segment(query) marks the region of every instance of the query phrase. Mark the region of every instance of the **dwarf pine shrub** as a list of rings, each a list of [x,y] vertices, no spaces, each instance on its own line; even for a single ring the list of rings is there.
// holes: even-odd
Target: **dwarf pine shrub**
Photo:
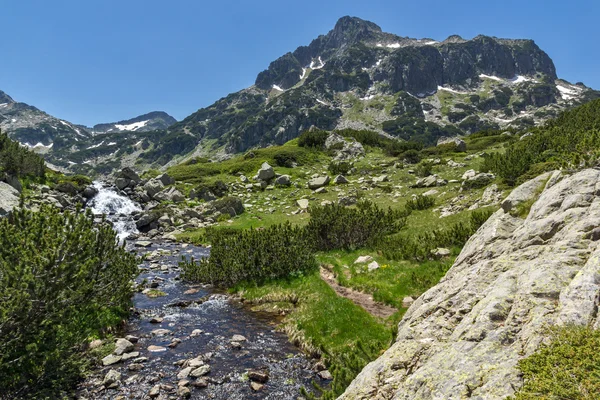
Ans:
[[[229,287],[241,282],[258,282],[306,272],[313,270],[317,267],[313,252],[307,242],[304,230],[285,223],[262,229],[252,229],[236,231],[208,228],[206,234],[206,238],[212,245],[209,258],[199,260],[183,261],[179,264],[183,271],[182,276],[184,280],[207,282],[216,285]]]
[[[92,337],[98,337],[106,328],[116,325],[127,315],[132,297],[132,280],[137,274],[136,258],[118,245],[116,234],[108,224],[95,225],[91,212],[61,213],[49,206],[43,206],[39,212],[15,210],[11,216],[0,220],[0,393],[11,398],[61,398],[59,394],[80,376],[84,359],[81,355],[82,345]]]
[[[405,206],[407,210],[411,211],[418,210],[425,210],[432,207],[435,203],[435,199],[431,196],[418,195],[413,198],[407,201]]]
[[[360,201],[355,208],[350,208],[336,204],[332,204],[323,207],[319,206],[310,208],[311,218],[305,229],[307,236],[315,249],[319,251],[326,251],[336,249],[353,250],[378,241],[386,235],[400,231],[405,225],[409,212],[389,209],[385,211],[368,201]]]

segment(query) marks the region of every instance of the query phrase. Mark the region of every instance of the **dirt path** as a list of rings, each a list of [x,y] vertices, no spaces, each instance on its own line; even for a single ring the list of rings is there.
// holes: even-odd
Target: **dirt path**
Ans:
[[[352,289],[341,286],[337,283],[334,273],[321,265],[320,270],[320,277],[340,296],[349,299],[373,315],[382,318],[387,318],[399,310],[382,303],[376,302],[370,294],[363,293]]]

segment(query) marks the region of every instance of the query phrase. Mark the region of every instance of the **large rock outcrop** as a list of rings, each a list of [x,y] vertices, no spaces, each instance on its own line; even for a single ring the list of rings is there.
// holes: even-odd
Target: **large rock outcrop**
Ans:
[[[600,170],[588,169],[569,176],[562,176],[560,172],[547,173],[518,187],[468,242],[452,267],[442,281],[417,299],[400,323],[396,342],[383,356],[368,365],[355,379],[341,399],[502,399],[514,393],[523,383],[516,366],[519,360],[535,352],[546,337],[548,327],[568,324],[600,326],[597,313],[600,289]],[[526,214],[528,201],[535,200],[525,218],[514,216]]]

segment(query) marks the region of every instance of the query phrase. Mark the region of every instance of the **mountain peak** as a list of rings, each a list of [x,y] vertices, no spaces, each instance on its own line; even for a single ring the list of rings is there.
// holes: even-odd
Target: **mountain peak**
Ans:
[[[9,95],[2,91],[0,91],[0,104],[9,104],[14,103],[14,101]]]
[[[372,22],[364,20],[358,17],[344,16],[339,19],[336,24],[332,32],[335,33],[349,33],[351,34],[355,32],[382,32],[382,29],[376,24]]]

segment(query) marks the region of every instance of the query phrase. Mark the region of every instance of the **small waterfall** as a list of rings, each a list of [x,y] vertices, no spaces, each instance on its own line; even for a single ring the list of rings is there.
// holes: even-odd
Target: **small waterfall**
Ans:
[[[109,221],[111,221],[120,241],[122,241],[132,233],[138,233],[135,222],[132,218],[132,214],[141,211],[140,207],[130,199],[117,193],[114,189],[105,187],[101,182],[96,181],[92,184],[98,191],[97,195],[90,201],[89,206],[95,215],[99,215],[106,214]]]

